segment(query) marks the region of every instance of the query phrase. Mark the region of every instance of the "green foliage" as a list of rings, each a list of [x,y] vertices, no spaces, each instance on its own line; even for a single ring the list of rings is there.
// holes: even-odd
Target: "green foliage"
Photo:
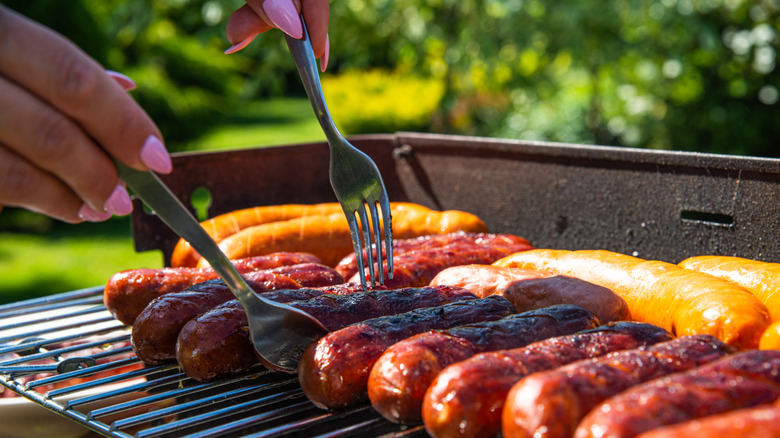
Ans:
[[[323,78],[323,91],[334,121],[345,135],[402,131],[425,131],[431,122],[431,118],[439,106],[444,92],[444,83],[439,80],[377,70],[362,71],[354,70],[335,76],[327,76]]]

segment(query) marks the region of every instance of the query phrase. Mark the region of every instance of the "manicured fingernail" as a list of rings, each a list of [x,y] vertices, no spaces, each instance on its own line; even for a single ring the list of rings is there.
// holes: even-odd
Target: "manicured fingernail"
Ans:
[[[129,214],[133,208],[130,198],[125,188],[121,184],[116,186],[113,192],[106,202],[105,207],[106,212],[120,216]]]
[[[254,40],[257,35],[258,34],[254,34],[239,42],[233,45],[224,52],[226,54],[231,54],[241,50],[247,46]]]
[[[147,139],[140,153],[140,158],[144,165],[157,172],[165,174],[172,172],[172,164],[171,159],[163,143],[154,135],[150,135]]]
[[[105,212],[100,213],[96,211],[89,206],[85,203],[81,207],[78,212],[78,217],[85,221],[92,222],[100,222],[104,221],[108,219],[112,216],[111,213]]]
[[[326,34],[326,39],[325,50],[323,55],[320,60],[320,64],[321,72],[325,72],[328,64],[329,56],[330,45],[329,42],[329,35]]]
[[[273,23],[277,27],[289,35],[297,39],[303,38],[303,29],[301,20],[299,14],[291,0],[265,0],[263,3],[263,9],[268,17]]]
[[[107,74],[115,80],[123,89],[127,91],[135,89],[137,86],[133,80],[127,76],[121,73],[109,70],[106,70]]]

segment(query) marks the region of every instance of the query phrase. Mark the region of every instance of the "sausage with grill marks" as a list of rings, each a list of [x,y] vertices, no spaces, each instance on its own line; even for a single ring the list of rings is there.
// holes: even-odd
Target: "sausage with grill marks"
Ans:
[[[175,346],[181,328],[189,321],[199,315],[235,297],[222,280],[210,280],[195,285],[183,291],[166,294],[153,300],[139,315],[133,324],[131,337],[134,350],[139,359],[149,364],[159,364],[175,359]],[[318,264],[308,263],[250,272],[242,274],[250,287],[256,292],[261,293],[281,289],[299,289],[303,287],[327,286],[343,283],[343,277],[330,267]]]
[[[446,366],[483,352],[522,347],[532,342],[598,327],[598,320],[592,313],[582,307],[570,305],[557,305],[510,315],[500,320],[478,323],[418,334],[395,344],[382,354],[373,367],[368,379],[368,395],[372,405],[386,419],[398,423],[416,423],[422,420],[421,410],[423,397],[429,385],[440,371]]]
[[[230,300],[188,322],[180,331],[176,347],[176,357],[184,372],[195,380],[210,380],[230,373],[244,370],[258,362],[248,330],[248,320],[243,308],[237,300]],[[317,319],[329,330],[336,330],[357,322],[380,316],[404,312],[422,307],[437,306],[455,301],[476,299],[474,295],[464,289],[452,287],[433,287],[359,291],[360,284],[351,283],[355,289],[351,293],[342,295],[328,294],[305,300],[285,300],[289,305],[305,311]]]
[[[309,400],[319,407],[327,409],[339,409],[367,400],[367,382],[372,366],[385,350],[395,343],[416,334],[432,330],[450,328],[473,323],[500,319],[514,312],[513,305],[503,297],[493,296],[487,298],[466,300],[441,306],[418,309],[405,313],[367,320],[330,333],[307,347],[299,361],[298,374],[302,388]]]
[[[524,238],[509,234],[474,233],[458,232],[444,235],[427,236],[406,240],[396,240],[394,244],[393,265],[394,269],[393,278],[384,283],[390,288],[407,287],[415,287],[427,285],[441,271],[452,266],[472,264],[489,264],[510,254],[532,249],[532,245]],[[354,254],[341,261],[336,269],[352,282],[359,281],[356,265],[356,259]]]
[[[151,301],[160,296],[167,294],[184,290],[193,285],[205,281],[218,278],[217,272],[210,268],[162,268],[158,269],[136,269],[124,271],[114,274],[108,281],[104,289],[104,304],[117,320],[126,325],[132,325],[137,317]],[[306,253],[277,253],[236,260],[232,262],[240,273],[305,263],[322,263],[316,256]]]
[[[424,424],[429,434],[435,438],[464,437],[488,438],[500,433],[501,414],[505,397],[513,385],[522,378],[535,372],[548,370],[570,363],[620,350],[630,349],[672,339],[671,334],[662,328],[650,324],[626,321],[608,324],[572,335],[556,337],[534,343],[525,347],[479,354],[473,357],[446,367],[438,374],[429,387],[423,399],[422,412]]]
[[[598,437],[622,438],[631,437],[650,430],[707,416],[770,403],[780,397],[780,350],[750,350],[729,356],[686,372],[677,373],[635,386],[607,400],[589,412],[581,422],[574,434],[575,438]]]
[[[648,347],[612,353],[601,357],[578,362],[553,370],[534,374],[523,379],[513,386],[506,399],[502,419],[503,436],[510,438],[531,437],[540,434],[550,437],[567,438],[571,437],[580,420],[594,407],[609,397],[638,384],[672,373],[689,370],[724,357],[734,352],[734,349],[711,335],[691,335]]]

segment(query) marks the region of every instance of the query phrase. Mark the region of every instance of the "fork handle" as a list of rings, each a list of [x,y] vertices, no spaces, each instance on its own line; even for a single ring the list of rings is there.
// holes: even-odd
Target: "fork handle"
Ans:
[[[297,39],[285,34],[287,44],[293,57],[303,84],[313,108],[316,116],[330,144],[335,144],[334,141],[343,140],[342,136],[336,127],[328,111],[323,93],[316,61],[314,55],[306,25],[301,14],[301,20],[303,28],[303,35],[301,39]]]

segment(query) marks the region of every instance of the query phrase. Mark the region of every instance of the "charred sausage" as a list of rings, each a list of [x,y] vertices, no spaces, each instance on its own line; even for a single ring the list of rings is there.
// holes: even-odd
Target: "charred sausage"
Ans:
[[[589,412],[581,422],[574,434],[575,438],[598,437],[634,437],[643,432],[662,427],[712,415],[773,402],[780,396],[780,350],[750,350],[720,359],[715,362],[685,372],[677,373],[641,384],[610,398]]]
[[[212,268],[161,268],[159,269],[138,269],[123,271],[113,275],[108,281],[104,289],[104,303],[107,309],[123,324],[132,325],[139,314],[153,299],[168,293],[181,291],[195,284],[219,277]],[[244,273],[256,270],[267,269],[304,263],[321,263],[315,255],[304,253],[276,253],[263,256],[252,257],[233,261],[234,266],[240,273]]]
[[[551,437],[569,438],[585,414],[609,397],[640,383],[676,372],[686,371],[724,357],[734,352],[732,348],[711,335],[692,335],[647,347],[613,353],[597,358],[576,362],[557,369],[530,375],[513,386],[507,396],[502,417],[502,429],[505,437],[530,437],[540,434]]]
[[[166,294],[155,299],[140,313],[133,324],[131,337],[134,350],[139,359],[149,364],[159,364],[175,359],[175,345],[180,330],[189,320],[235,297],[221,280],[210,280],[195,285],[183,291]],[[318,264],[307,263],[298,265],[284,266],[273,269],[249,272],[242,274],[250,287],[256,292],[261,293],[281,289],[299,289],[303,287],[326,286],[343,283],[343,278],[332,268]]]
[[[429,434],[436,438],[453,437],[474,437],[487,438],[497,435],[500,431],[501,414],[504,400],[511,387],[522,378],[532,373],[551,369],[583,359],[600,356],[612,352],[670,340],[673,336],[665,330],[650,324],[634,322],[616,322],[571,335],[552,338],[520,348],[479,354],[469,359],[450,365],[437,375],[424,396],[422,410],[424,424]]]
[[[327,409],[343,408],[367,399],[367,381],[372,367],[381,354],[393,344],[413,335],[431,330],[449,328],[472,323],[500,319],[514,312],[513,305],[503,297],[493,296],[486,298],[461,301],[437,307],[423,308],[400,314],[367,320],[330,333],[307,347],[299,361],[298,370],[299,380],[306,396],[317,406]]]
[[[230,300],[188,322],[180,331],[176,347],[176,357],[184,372],[195,380],[210,380],[231,373],[246,369],[258,362],[247,329],[248,321],[245,313],[238,300]],[[438,306],[450,302],[477,298],[465,289],[446,287],[425,287],[382,291],[355,291],[351,294],[339,295],[329,294],[302,301],[285,300],[290,305],[305,311],[319,320],[330,330],[336,330],[353,323],[380,316],[399,313],[422,307]],[[351,283],[355,289],[360,288],[358,284]],[[274,300],[272,295],[263,295]]]
[[[598,321],[591,312],[579,306],[567,305],[558,305],[511,315],[499,320],[461,326],[450,329],[427,332],[410,337],[393,345],[379,357],[372,369],[368,381],[368,395],[372,405],[386,419],[398,423],[416,423],[422,420],[421,410],[423,397],[429,385],[444,367],[482,352],[516,348],[551,337],[574,333],[598,326]]]
[[[401,244],[400,255],[394,252],[393,259],[394,272],[393,278],[385,283],[389,288],[408,287],[427,285],[441,271],[451,266],[474,264],[489,264],[507,255],[532,249],[532,245],[524,238],[509,234],[471,233],[460,232],[441,236],[423,236]],[[347,260],[342,260],[344,264],[337,266],[337,270],[352,282],[358,282],[357,274],[349,276],[353,269],[354,258]]]
[[[496,294],[504,296],[512,302],[518,312],[560,304],[571,304],[581,306],[592,312],[602,323],[631,319],[626,301],[609,289],[574,277],[553,274],[527,269],[486,265],[463,265],[448,268],[436,275],[430,285],[449,285],[463,287],[482,297]]]

